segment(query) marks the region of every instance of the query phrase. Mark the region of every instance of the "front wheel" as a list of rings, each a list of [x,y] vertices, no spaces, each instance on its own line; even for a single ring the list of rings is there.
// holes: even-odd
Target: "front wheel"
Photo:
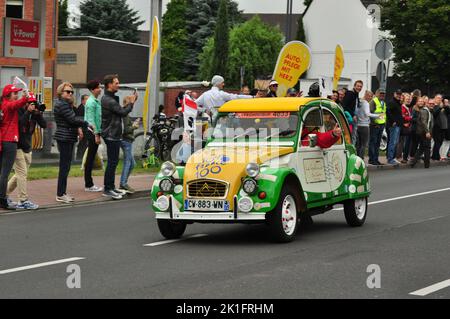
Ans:
[[[160,232],[165,238],[170,239],[177,239],[181,237],[184,233],[186,229],[186,223],[182,222],[176,222],[169,220],[157,220],[158,226]]]
[[[290,186],[285,185],[282,190],[277,205],[273,211],[269,213],[267,220],[271,237],[273,241],[284,243],[293,241],[295,238],[298,226],[298,213],[297,208],[298,204],[296,200],[296,193]]]
[[[358,227],[362,226],[365,222],[367,214],[368,204],[368,197],[364,198],[347,200],[344,204],[344,212],[346,221],[349,226],[354,227]]]

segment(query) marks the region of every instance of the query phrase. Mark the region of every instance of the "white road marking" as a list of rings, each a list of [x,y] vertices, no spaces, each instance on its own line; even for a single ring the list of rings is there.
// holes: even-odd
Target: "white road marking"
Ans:
[[[169,244],[190,239],[204,237],[209,235],[205,234],[195,234],[197,235],[193,235],[178,239],[171,240],[167,240],[153,243],[142,245],[145,247],[153,247],[162,245]]]
[[[430,294],[448,287],[450,287],[450,279],[443,281],[427,287],[410,293],[410,295],[422,296],[426,296]]]
[[[8,274],[10,273],[22,271],[27,270],[44,267],[58,264],[67,263],[71,262],[85,259],[85,257],[74,257],[72,258],[64,259],[46,262],[27,266],[9,269],[4,270],[0,271],[0,275]]]
[[[400,200],[409,198],[423,196],[431,194],[443,192],[448,191],[450,191],[450,188],[446,188],[442,189],[430,191],[419,193],[408,195],[398,197],[382,200],[371,202],[368,203],[368,205],[374,205],[388,202]],[[334,209],[332,210],[336,211],[342,211],[343,209],[343,207]]]

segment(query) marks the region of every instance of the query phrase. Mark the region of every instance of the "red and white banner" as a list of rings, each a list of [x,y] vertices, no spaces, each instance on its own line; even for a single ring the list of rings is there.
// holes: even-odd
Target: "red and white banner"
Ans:
[[[182,110],[184,119],[184,127],[185,131],[194,131],[195,127],[195,122],[197,115],[198,106],[196,102],[190,98],[187,94],[185,94],[183,100]]]
[[[5,23],[4,55],[6,57],[24,58],[35,59],[39,59],[40,37],[40,22],[8,18],[6,18]]]

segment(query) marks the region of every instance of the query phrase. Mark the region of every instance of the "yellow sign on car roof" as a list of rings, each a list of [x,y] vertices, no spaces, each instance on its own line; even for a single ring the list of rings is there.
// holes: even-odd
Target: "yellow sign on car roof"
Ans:
[[[294,112],[299,111],[301,107],[311,102],[316,100],[320,100],[322,98],[299,98],[295,97],[293,98],[265,98],[245,99],[233,100],[224,104],[223,106],[219,108],[219,112],[229,113],[232,112],[267,112],[271,111],[290,112]]]

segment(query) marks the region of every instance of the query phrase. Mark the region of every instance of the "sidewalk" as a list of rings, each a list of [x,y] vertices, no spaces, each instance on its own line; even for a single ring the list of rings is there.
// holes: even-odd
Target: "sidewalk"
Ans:
[[[55,197],[56,197],[57,181],[56,179],[51,179],[28,181],[28,191],[30,200],[38,204],[41,208],[70,207],[79,204],[83,204],[97,202],[111,201],[113,199],[107,198],[102,196],[102,192],[98,193],[89,193],[84,191],[84,177],[72,177],[68,179],[68,186],[67,193],[75,198],[75,202],[72,204],[64,204],[56,202]],[[132,195],[127,195],[126,198],[150,197],[150,191],[154,180],[155,174],[132,175],[129,180],[129,185],[135,189],[136,193]],[[95,185],[103,187],[103,176],[93,177]],[[17,201],[17,189],[10,197],[13,201]],[[120,175],[116,176],[116,185],[118,188]],[[4,210],[0,210],[0,213],[4,213]]]
[[[52,179],[36,180],[28,182],[29,199],[39,205],[41,209],[45,208],[64,207],[70,207],[75,205],[107,201],[111,201],[111,199],[103,197],[101,193],[88,193],[84,191],[84,179],[81,177],[71,177],[68,181],[68,193],[76,198],[74,204],[62,204],[55,201],[57,184],[57,179]],[[131,175],[129,183],[137,192],[132,195],[127,195],[127,198],[133,198],[146,197],[150,198],[150,191],[154,180],[155,174]],[[389,170],[398,169],[411,169],[408,164],[376,166],[367,165],[367,158],[365,161],[369,171]],[[450,161],[444,162],[439,162],[431,161],[431,167],[450,166]],[[94,183],[99,186],[103,186],[103,176],[94,177]],[[415,169],[424,169],[423,161],[421,161],[417,164]],[[15,202],[17,199],[16,192],[10,196]],[[386,159],[380,156],[380,162],[385,163]],[[119,185],[119,175],[116,178],[116,185]],[[6,211],[0,210],[0,214]]]
[[[405,164],[393,165],[387,164],[387,159],[384,157],[379,156],[379,160],[380,162],[386,165],[378,166],[370,165],[368,164],[368,160],[366,157],[365,162],[367,167],[369,171],[385,170],[400,169],[424,169],[424,165],[423,161],[419,161],[416,165],[415,168],[411,168],[409,164]],[[450,161],[444,162],[434,161],[432,160],[430,164],[430,168],[437,167],[441,167],[448,166],[450,165]]]

